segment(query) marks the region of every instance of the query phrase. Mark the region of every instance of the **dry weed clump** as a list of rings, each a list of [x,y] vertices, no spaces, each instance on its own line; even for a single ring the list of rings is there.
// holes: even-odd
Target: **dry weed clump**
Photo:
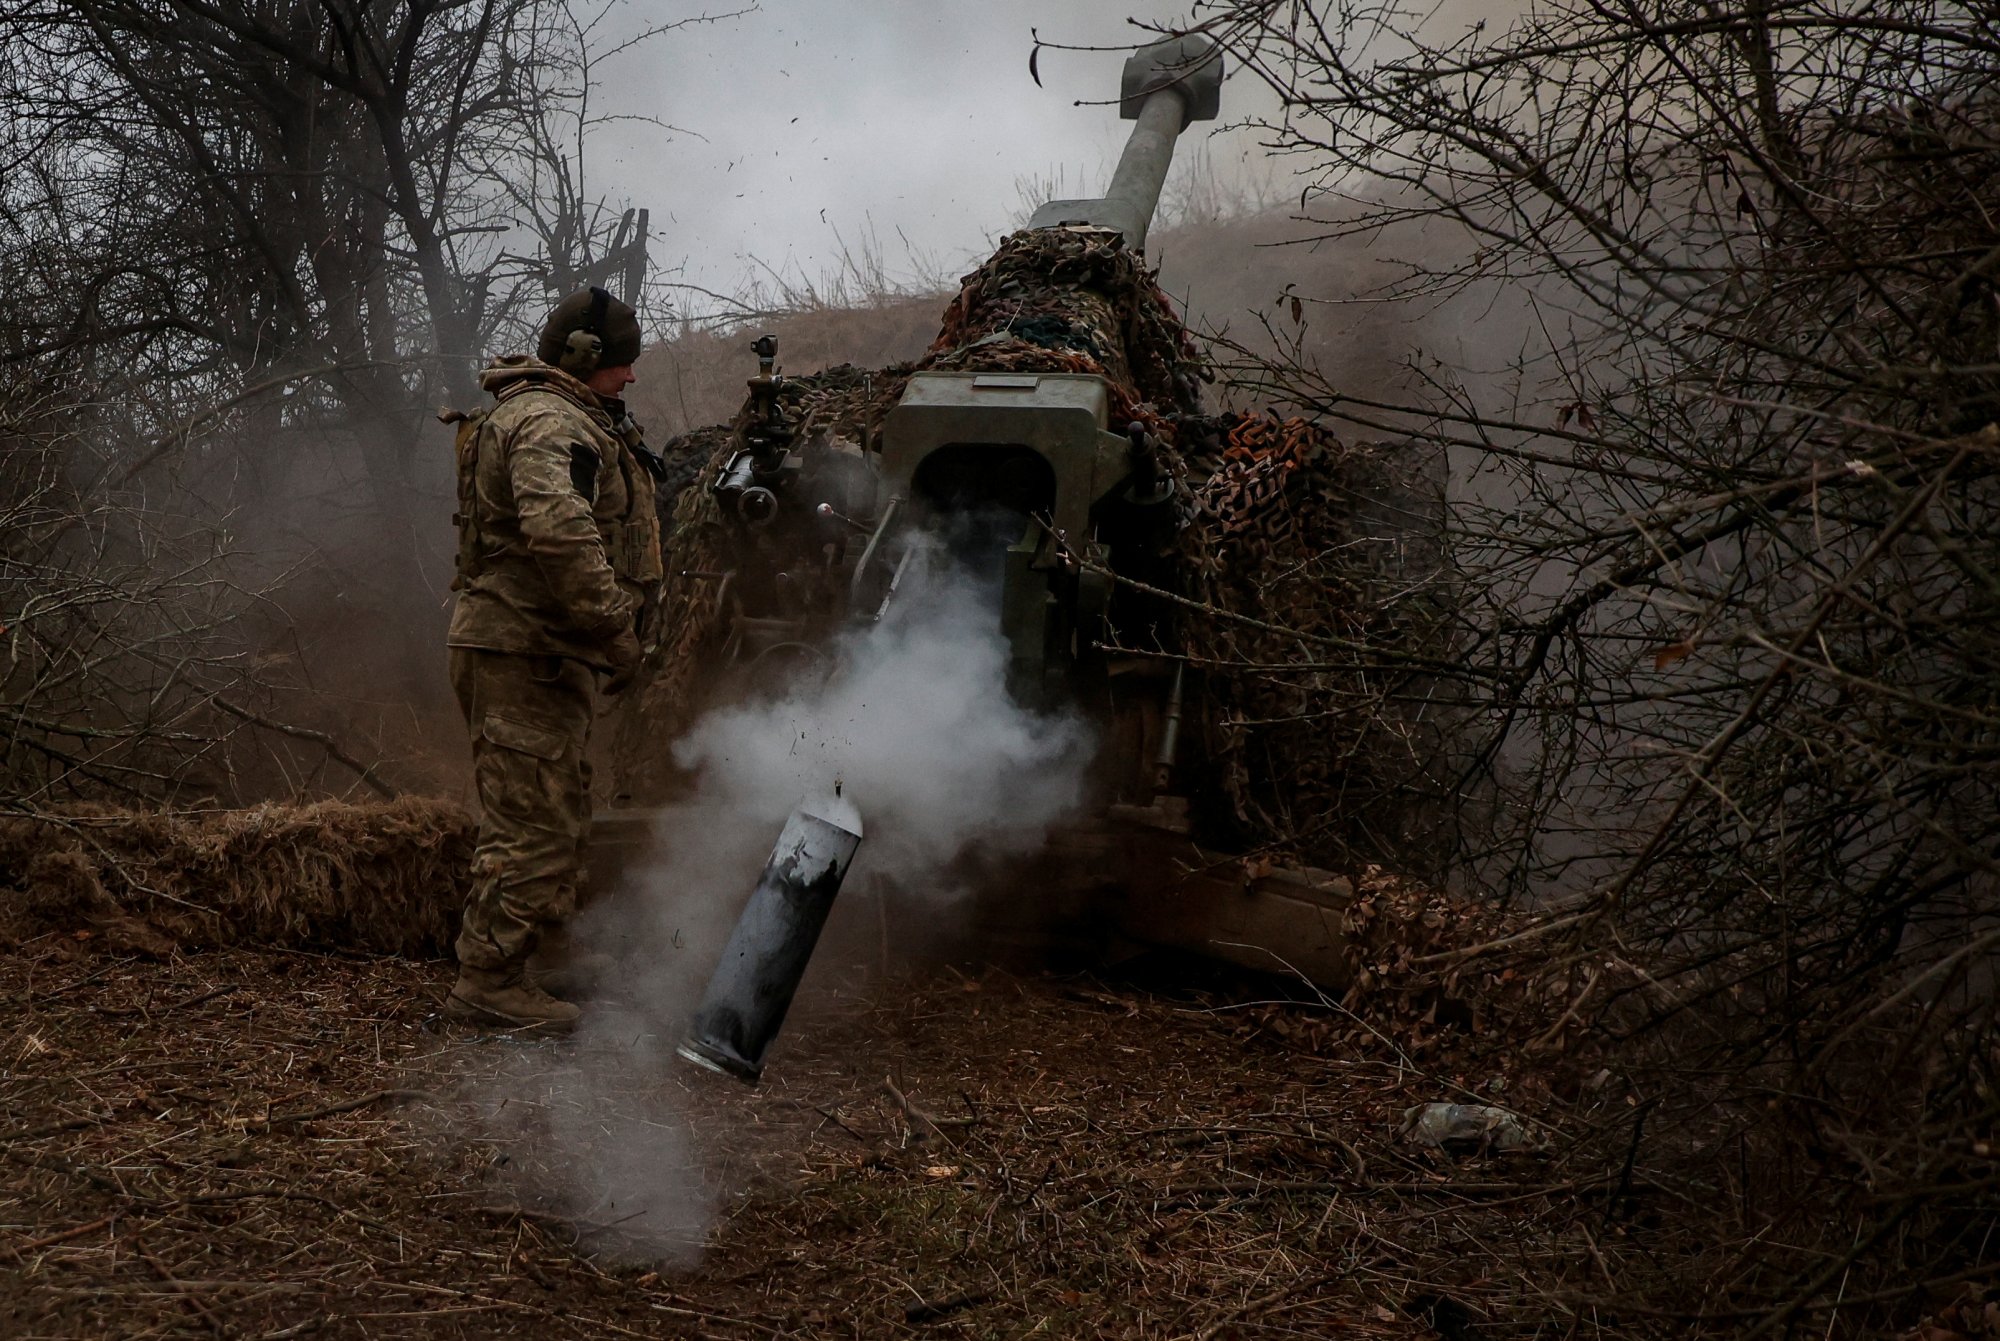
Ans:
[[[1390,1030],[1404,1056],[1421,1057],[1493,1034],[1503,1038],[1526,1039],[1545,1034],[1552,1000],[1566,999],[1565,982],[1551,980],[1538,963],[1513,950],[1534,923],[1491,902],[1453,895],[1371,865],[1361,868],[1354,880],[1354,897],[1341,917],[1350,956],[1347,987],[1336,1008],[1347,1024],[1342,1041],[1352,1045]]]
[[[119,948],[158,955],[174,948],[248,944],[337,947],[345,951],[427,956],[445,950],[466,891],[474,829],[472,818],[454,804],[430,798],[405,797],[384,803],[325,802],[188,813],[73,808],[60,812],[16,814],[0,820],[0,890],[8,893],[0,915],[0,939],[18,941],[51,931],[98,935]]]

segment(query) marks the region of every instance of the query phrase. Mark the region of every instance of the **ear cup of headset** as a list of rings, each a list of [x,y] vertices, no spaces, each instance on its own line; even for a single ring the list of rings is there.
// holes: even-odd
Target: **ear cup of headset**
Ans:
[[[584,379],[604,367],[632,363],[640,354],[642,346],[641,332],[635,311],[600,287],[594,286],[569,295],[550,313],[537,344],[537,358]]]
[[[578,377],[587,377],[595,371],[603,353],[603,342],[600,335],[585,329],[571,331],[566,339],[564,351],[558,366]]]

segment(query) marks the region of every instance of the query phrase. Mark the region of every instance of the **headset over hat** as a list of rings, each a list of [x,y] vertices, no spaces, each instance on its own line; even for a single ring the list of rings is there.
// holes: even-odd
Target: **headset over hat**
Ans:
[[[643,344],[636,309],[594,286],[571,295],[553,309],[542,331],[536,357],[579,378],[588,378],[597,368],[629,365],[637,360]]]

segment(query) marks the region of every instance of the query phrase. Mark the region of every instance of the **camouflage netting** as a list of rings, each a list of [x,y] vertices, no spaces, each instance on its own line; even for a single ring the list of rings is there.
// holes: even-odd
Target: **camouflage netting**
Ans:
[[[869,372],[847,366],[787,381],[782,407],[802,440],[822,431],[870,444],[914,372],[1074,372],[1102,376],[1111,384],[1113,424],[1141,421],[1165,446],[1165,460],[1183,486],[1177,647],[1134,650],[1184,652],[1195,669],[1199,763],[1182,772],[1215,780],[1205,811],[1230,839],[1317,857],[1380,855],[1408,835],[1412,775],[1422,773],[1419,742],[1399,704],[1413,685],[1408,674],[1380,664],[1431,638],[1434,625],[1407,596],[1442,574],[1434,543],[1411,552],[1410,533],[1437,534],[1432,520],[1390,515],[1410,500],[1442,495],[1432,481],[1393,480],[1387,464],[1408,455],[1381,444],[1345,445],[1322,425],[1268,414],[1203,415],[1200,392],[1211,373],[1153,273],[1109,229],[1068,227],[1015,232],[963,284],[943,313],[939,337],[920,361]],[[700,707],[701,669],[715,648],[729,549],[722,517],[706,488],[662,492],[668,555],[658,652],[618,727],[613,762],[619,791],[640,802],[658,798],[670,771],[665,748]],[[711,478],[732,449],[731,426],[716,426],[676,438],[666,449],[690,482]],[[1356,828],[1381,831],[1376,842],[1351,843]],[[1398,537],[1386,551],[1378,535]]]
[[[1260,415],[1228,415],[1181,424],[1182,451],[1190,463],[1189,522],[1181,534],[1181,594],[1198,605],[1177,622],[1181,651],[1201,669],[1201,747],[1221,805],[1208,811],[1213,834],[1318,860],[1415,859],[1418,848],[1444,836],[1441,734],[1449,724],[1429,705],[1436,665],[1450,639],[1451,593],[1442,541],[1442,460],[1387,443],[1347,444],[1307,421]]]
[[[1113,423],[1200,413],[1200,385],[1209,375],[1187,332],[1155,278],[1114,231],[1083,226],[1022,231],[1006,238],[988,261],[968,277],[944,313],[939,335],[918,370],[1083,372],[1106,377],[1113,389]]]
[[[446,954],[468,887],[475,823],[457,805],[429,798],[407,797],[384,803],[327,802],[184,814],[74,809],[58,814],[0,819],[0,945],[53,933],[99,938],[115,949],[162,955],[177,949],[245,943],[306,946],[413,956]]]

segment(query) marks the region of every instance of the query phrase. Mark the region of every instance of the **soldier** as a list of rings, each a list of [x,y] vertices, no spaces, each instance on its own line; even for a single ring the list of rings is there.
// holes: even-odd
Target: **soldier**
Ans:
[[[547,320],[535,358],[509,355],[488,366],[479,381],[498,403],[462,420],[458,436],[459,514],[458,598],[448,636],[451,681],[470,730],[481,815],[470,894],[455,947],[461,970],[445,1006],[451,1018],[484,1026],[567,1033],[580,1014],[527,976],[529,956],[574,913],[589,821],[590,767],[585,757],[593,716],[593,678],[602,675],[606,695],[619,693],[639,663],[641,624],[662,578],[654,484],[662,470],[620,400],[642,346],[634,309],[592,287],[561,302]]]

